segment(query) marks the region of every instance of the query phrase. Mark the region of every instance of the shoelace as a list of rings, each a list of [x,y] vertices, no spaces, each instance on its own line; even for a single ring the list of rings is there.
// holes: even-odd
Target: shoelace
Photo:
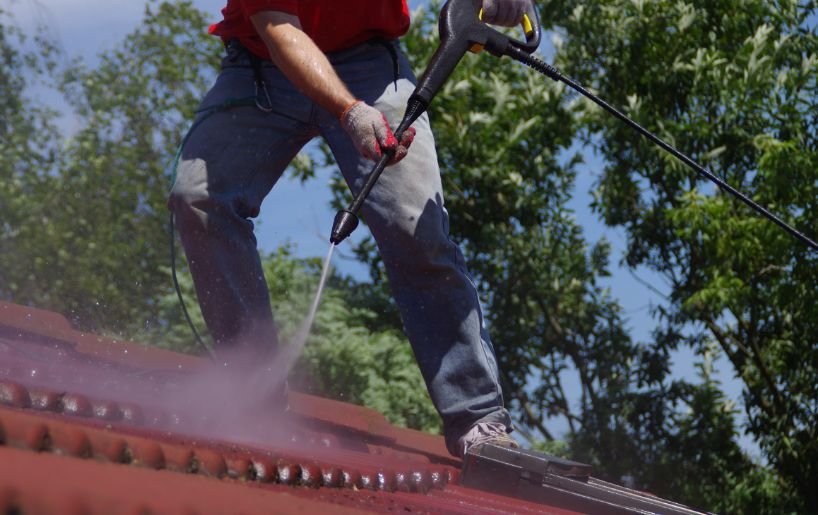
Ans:
[[[506,428],[503,424],[488,422],[476,424],[461,440],[461,443],[464,457],[472,447],[492,442],[496,443],[500,442],[510,446],[517,447],[516,442],[509,437],[507,433]]]

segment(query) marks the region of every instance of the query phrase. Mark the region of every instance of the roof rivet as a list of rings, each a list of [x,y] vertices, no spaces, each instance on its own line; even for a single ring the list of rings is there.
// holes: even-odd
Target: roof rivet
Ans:
[[[227,466],[224,458],[222,455],[207,449],[195,449],[195,455],[198,462],[198,470],[203,474],[214,477],[223,477],[227,472]]]
[[[300,474],[300,467],[296,465],[284,463],[279,463],[277,467],[278,477],[278,482],[287,485],[293,485],[298,481]]]
[[[435,471],[431,471],[430,476],[432,485],[436,488],[443,489],[446,485],[448,481],[448,476],[444,473],[438,470],[433,470]]]
[[[255,480],[255,474],[253,466],[248,458],[240,457],[233,457],[225,460],[227,465],[227,476],[234,479],[245,480]]]
[[[432,488],[432,478],[429,472],[424,470],[416,471],[411,472],[409,481],[413,492],[426,493]]]
[[[377,486],[377,478],[373,478],[371,474],[367,473],[362,473],[361,476],[360,483],[361,487],[370,490],[375,490]]]
[[[157,469],[161,469],[165,467],[165,459],[164,454],[160,446],[156,442],[138,443],[131,442],[129,445],[134,464],[141,465],[150,468]]]
[[[407,492],[407,493],[412,491],[412,487],[409,474],[402,472],[396,472],[394,476],[395,482],[395,487],[397,491],[403,492]]]
[[[126,423],[137,425],[141,425],[145,423],[145,417],[143,412],[140,407],[135,405],[126,404],[120,406],[122,418]]]
[[[319,467],[312,464],[303,464],[300,466],[301,472],[300,478],[302,484],[309,487],[316,488],[320,487],[322,483],[322,475]]]
[[[22,443],[26,447],[31,450],[38,452],[51,450],[51,439],[46,425],[42,423],[37,423],[27,428]]]
[[[344,486],[344,477],[341,470],[337,467],[325,467],[322,471],[322,482],[324,486],[329,487],[340,487]]]
[[[445,481],[443,486],[450,483],[453,484],[458,484],[459,480],[460,471],[456,469],[451,468],[447,469],[444,477]]]
[[[127,464],[131,462],[132,456],[125,440],[120,438],[108,442],[103,449],[95,448],[95,456],[99,459],[106,460],[115,463]]]
[[[31,406],[34,409],[55,412],[59,412],[61,408],[61,395],[55,392],[51,391],[34,390],[30,392]]]
[[[251,459],[252,465],[253,475],[256,481],[263,482],[271,482],[276,480],[277,468],[269,459],[255,457]]]
[[[76,416],[89,417],[93,414],[93,409],[91,403],[85,396],[73,393],[69,393],[62,396],[61,403],[65,414]]]
[[[346,488],[358,489],[363,488],[363,480],[362,476],[360,472],[356,470],[342,470],[342,485]]]
[[[201,467],[198,457],[192,449],[173,445],[162,446],[162,451],[165,458],[165,469],[174,471],[193,474],[198,473]]]
[[[118,404],[112,401],[98,401],[93,403],[92,409],[95,417],[103,420],[116,421],[123,418],[123,413]]]
[[[380,490],[388,492],[395,492],[397,485],[396,476],[394,472],[388,471],[380,471],[376,474],[377,488]]]
[[[31,401],[29,393],[27,389],[21,385],[10,381],[0,381],[0,404],[4,404],[18,408],[27,408],[31,406]]]

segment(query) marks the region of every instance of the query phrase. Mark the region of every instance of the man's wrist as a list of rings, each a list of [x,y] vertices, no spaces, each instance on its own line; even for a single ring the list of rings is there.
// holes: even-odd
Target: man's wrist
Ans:
[[[343,120],[351,109],[362,100],[354,99],[346,105],[345,106],[338,117],[339,120]]]

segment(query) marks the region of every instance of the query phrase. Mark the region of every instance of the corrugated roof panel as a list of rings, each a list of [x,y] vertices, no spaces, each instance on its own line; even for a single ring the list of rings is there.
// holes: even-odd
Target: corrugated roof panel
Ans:
[[[226,436],[185,433],[185,411],[157,402],[157,384],[182,378],[208,365],[204,360],[130,343],[117,342],[74,331],[59,315],[0,302],[0,443],[0,510],[23,509],[27,513],[179,513],[362,512],[409,511],[419,513],[570,513],[559,509],[456,486],[461,462],[448,455],[441,437],[394,427],[375,410],[292,392],[289,415],[273,419],[270,439],[243,440]],[[131,392],[110,379],[127,374],[142,392]]]

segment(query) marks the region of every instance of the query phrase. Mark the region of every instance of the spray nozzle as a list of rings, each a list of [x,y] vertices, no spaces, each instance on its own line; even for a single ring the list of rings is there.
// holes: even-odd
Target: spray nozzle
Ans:
[[[334,221],[331,234],[330,241],[333,245],[338,245],[352,233],[358,225],[359,221],[357,215],[353,212],[347,209],[342,209],[337,212]]]

